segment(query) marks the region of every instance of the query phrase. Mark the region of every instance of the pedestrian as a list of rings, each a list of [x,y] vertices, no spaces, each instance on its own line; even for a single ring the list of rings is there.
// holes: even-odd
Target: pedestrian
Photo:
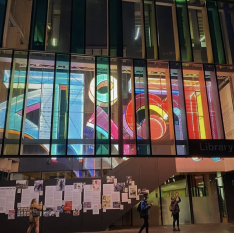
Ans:
[[[41,202],[38,206],[37,199],[33,198],[35,199],[32,199],[30,207],[30,214],[29,219],[30,225],[27,231],[27,233],[31,233],[31,231],[35,226],[35,233],[39,233],[39,224],[40,212],[38,211],[42,210],[42,204]]]
[[[149,223],[148,225],[149,215],[149,210],[152,206],[152,204],[148,204],[147,199],[148,199],[148,195],[146,192],[143,197],[143,199],[140,204],[140,218],[143,218],[144,222],[144,223],[140,229],[139,232],[140,233],[142,232],[145,227],[146,229],[146,233],[148,233],[148,229]]]
[[[178,203],[182,202],[181,201],[181,200],[178,193],[176,193],[176,197],[172,197],[171,200],[171,208],[173,219],[173,231],[180,231],[179,224],[179,215],[180,209]],[[175,222],[177,222],[177,230],[175,227]]]

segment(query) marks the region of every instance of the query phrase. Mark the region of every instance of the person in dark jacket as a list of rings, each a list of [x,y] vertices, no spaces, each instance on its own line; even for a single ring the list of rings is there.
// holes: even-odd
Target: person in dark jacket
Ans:
[[[146,233],[148,233],[148,227],[149,211],[150,207],[151,209],[152,204],[148,204],[147,200],[148,198],[148,194],[144,194],[144,197],[142,201],[141,200],[141,205],[140,218],[143,218],[144,219],[144,223],[140,229],[139,232],[140,233],[142,232],[145,227],[146,229]]]
[[[171,208],[173,219],[173,231],[178,231],[176,230],[180,231],[179,224],[179,215],[180,209],[178,204],[179,202],[180,204],[181,200],[178,193],[176,193],[176,197],[172,197],[171,200]],[[177,222],[177,230],[175,227],[175,222]]]

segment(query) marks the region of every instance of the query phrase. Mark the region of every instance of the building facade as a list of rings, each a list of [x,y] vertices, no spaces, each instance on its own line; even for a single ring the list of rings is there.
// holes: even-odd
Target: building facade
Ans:
[[[232,40],[233,28],[232,23],[233,15],[231,3],[211,1],[122,1],[118,0],[108,1],[89,0],[85,1],[49,1],[45,0],[35,1],[10,1],[1,1],[1,86],[0,102],[1,106],[1,155],[65,155],[86,156],[175,155],[179,156],[189,155],[188,139],[233,139],[234,135],[232,98],[233,94]]]
[[[44,180],[44,188],[54,185],[54,179],[65,178],[68,185],[78,182],[92,183],[92,179],[101,179],[104,185],[108,176],[115,176],[119,182],[125,182],[125,176],[132,176],[140,189],[148,188],[153,204],[150,225],[166,225],[171,224],[168,208],[171,197],[178,191],[182,197],[181,210],[181,222],[185,224],[192,223],[213,223],[234,221],[234,211],[230,208],[232,204],[234,160],[234,151],[234,107],[233,103],[234,89],[234,1],[194,0],[23,0],[0,0],[0,172],[0,188],[7,185],[14,186],[16,180],[29,180],[29,184],[33,185],[34,180]],[[139,200],[134,199],[131,204],[125,203],[123,211],[110,210],[97,216],[81,212],[82,220],[73,221],[72,216],[62,215],[60,219],[53,220],[55,224],[53,229],[48,228],[51,220],[45,218],[43,231],[65,232],[104,230],[112,225],[131,226],[139,226],[136,204]],[[0,215],[5,230],[15,230],[14,224],[10,224]],[[75,221],[65,228],[64,222]],[[16,195],[16,201],[20,202],[20,194]],[[19,230],[23,232],[27,222]],[[44,202],[44,193],[39,199]],[[90,221],[96,222],[91,227]]]

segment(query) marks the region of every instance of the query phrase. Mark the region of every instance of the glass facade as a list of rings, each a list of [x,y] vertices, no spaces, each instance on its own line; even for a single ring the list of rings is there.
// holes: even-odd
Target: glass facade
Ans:
[[[158,156],[162,155],[175,156],[189,155],[189,140],[198,139],[234,139],[233,109],[232,102],[233,94],[234,18],[233,3],[210,0],[158,0],[134,0],[38,0],[30,1],[22,0],[22,6],[13,1],[1,1],[0,28],[0,79],[0,107],[0,153],[5,156],[34,155],[55,156]],[[21,17],[28,12],[25,18]]]
[[[166,155],[170,156],[181,155],[188,155],[188,139],[234,139],[233,114],[233,81],[234,71],[233,66],[174,62],[163,62],[154,60],[99,57],[55,53],[0,50],[1,87],[0,100],[1,132],[0,136],[1,148],[1,154],[5,156],[17,155],[67,156],[121,156],[155,156]]]
[[[147,0],[78,0],[38,0],[30,1],[22,0],[23,4],[19,5],[16,0],[8,1],[2,0],[0,10],[0,47],[4,48],[25,49],[62,53],[71,53],[103,56],[167,60],[172,61],[217,63],[215,64],[233,64],[234,56],[234,46],[233,41],[234,33],[233,2],[209,0]]]

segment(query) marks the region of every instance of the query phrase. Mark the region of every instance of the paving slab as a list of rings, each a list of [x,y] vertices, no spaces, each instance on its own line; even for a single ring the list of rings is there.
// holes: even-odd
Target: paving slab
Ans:
[[[181,228],[181,233],[234,233],[234,223],[222,223],[220,224],[197,224],[185,225],[181,225],[180,230]],[[170,233],[174,232],[172,228],[172,226],[160,226],[156,227],[150,227],[149,229],[149,233]],[[112,233],[138,233],[139,229],[139,228],[132,227],[130,228],[124,228],[118,229],[114,228],[109,230],[110,231],[105,231],[105,233],[109,232]],[[145,233],[145,229],[144,231],[141,233]],[[96,232],[91,232],[94,233],[98,233]]]

